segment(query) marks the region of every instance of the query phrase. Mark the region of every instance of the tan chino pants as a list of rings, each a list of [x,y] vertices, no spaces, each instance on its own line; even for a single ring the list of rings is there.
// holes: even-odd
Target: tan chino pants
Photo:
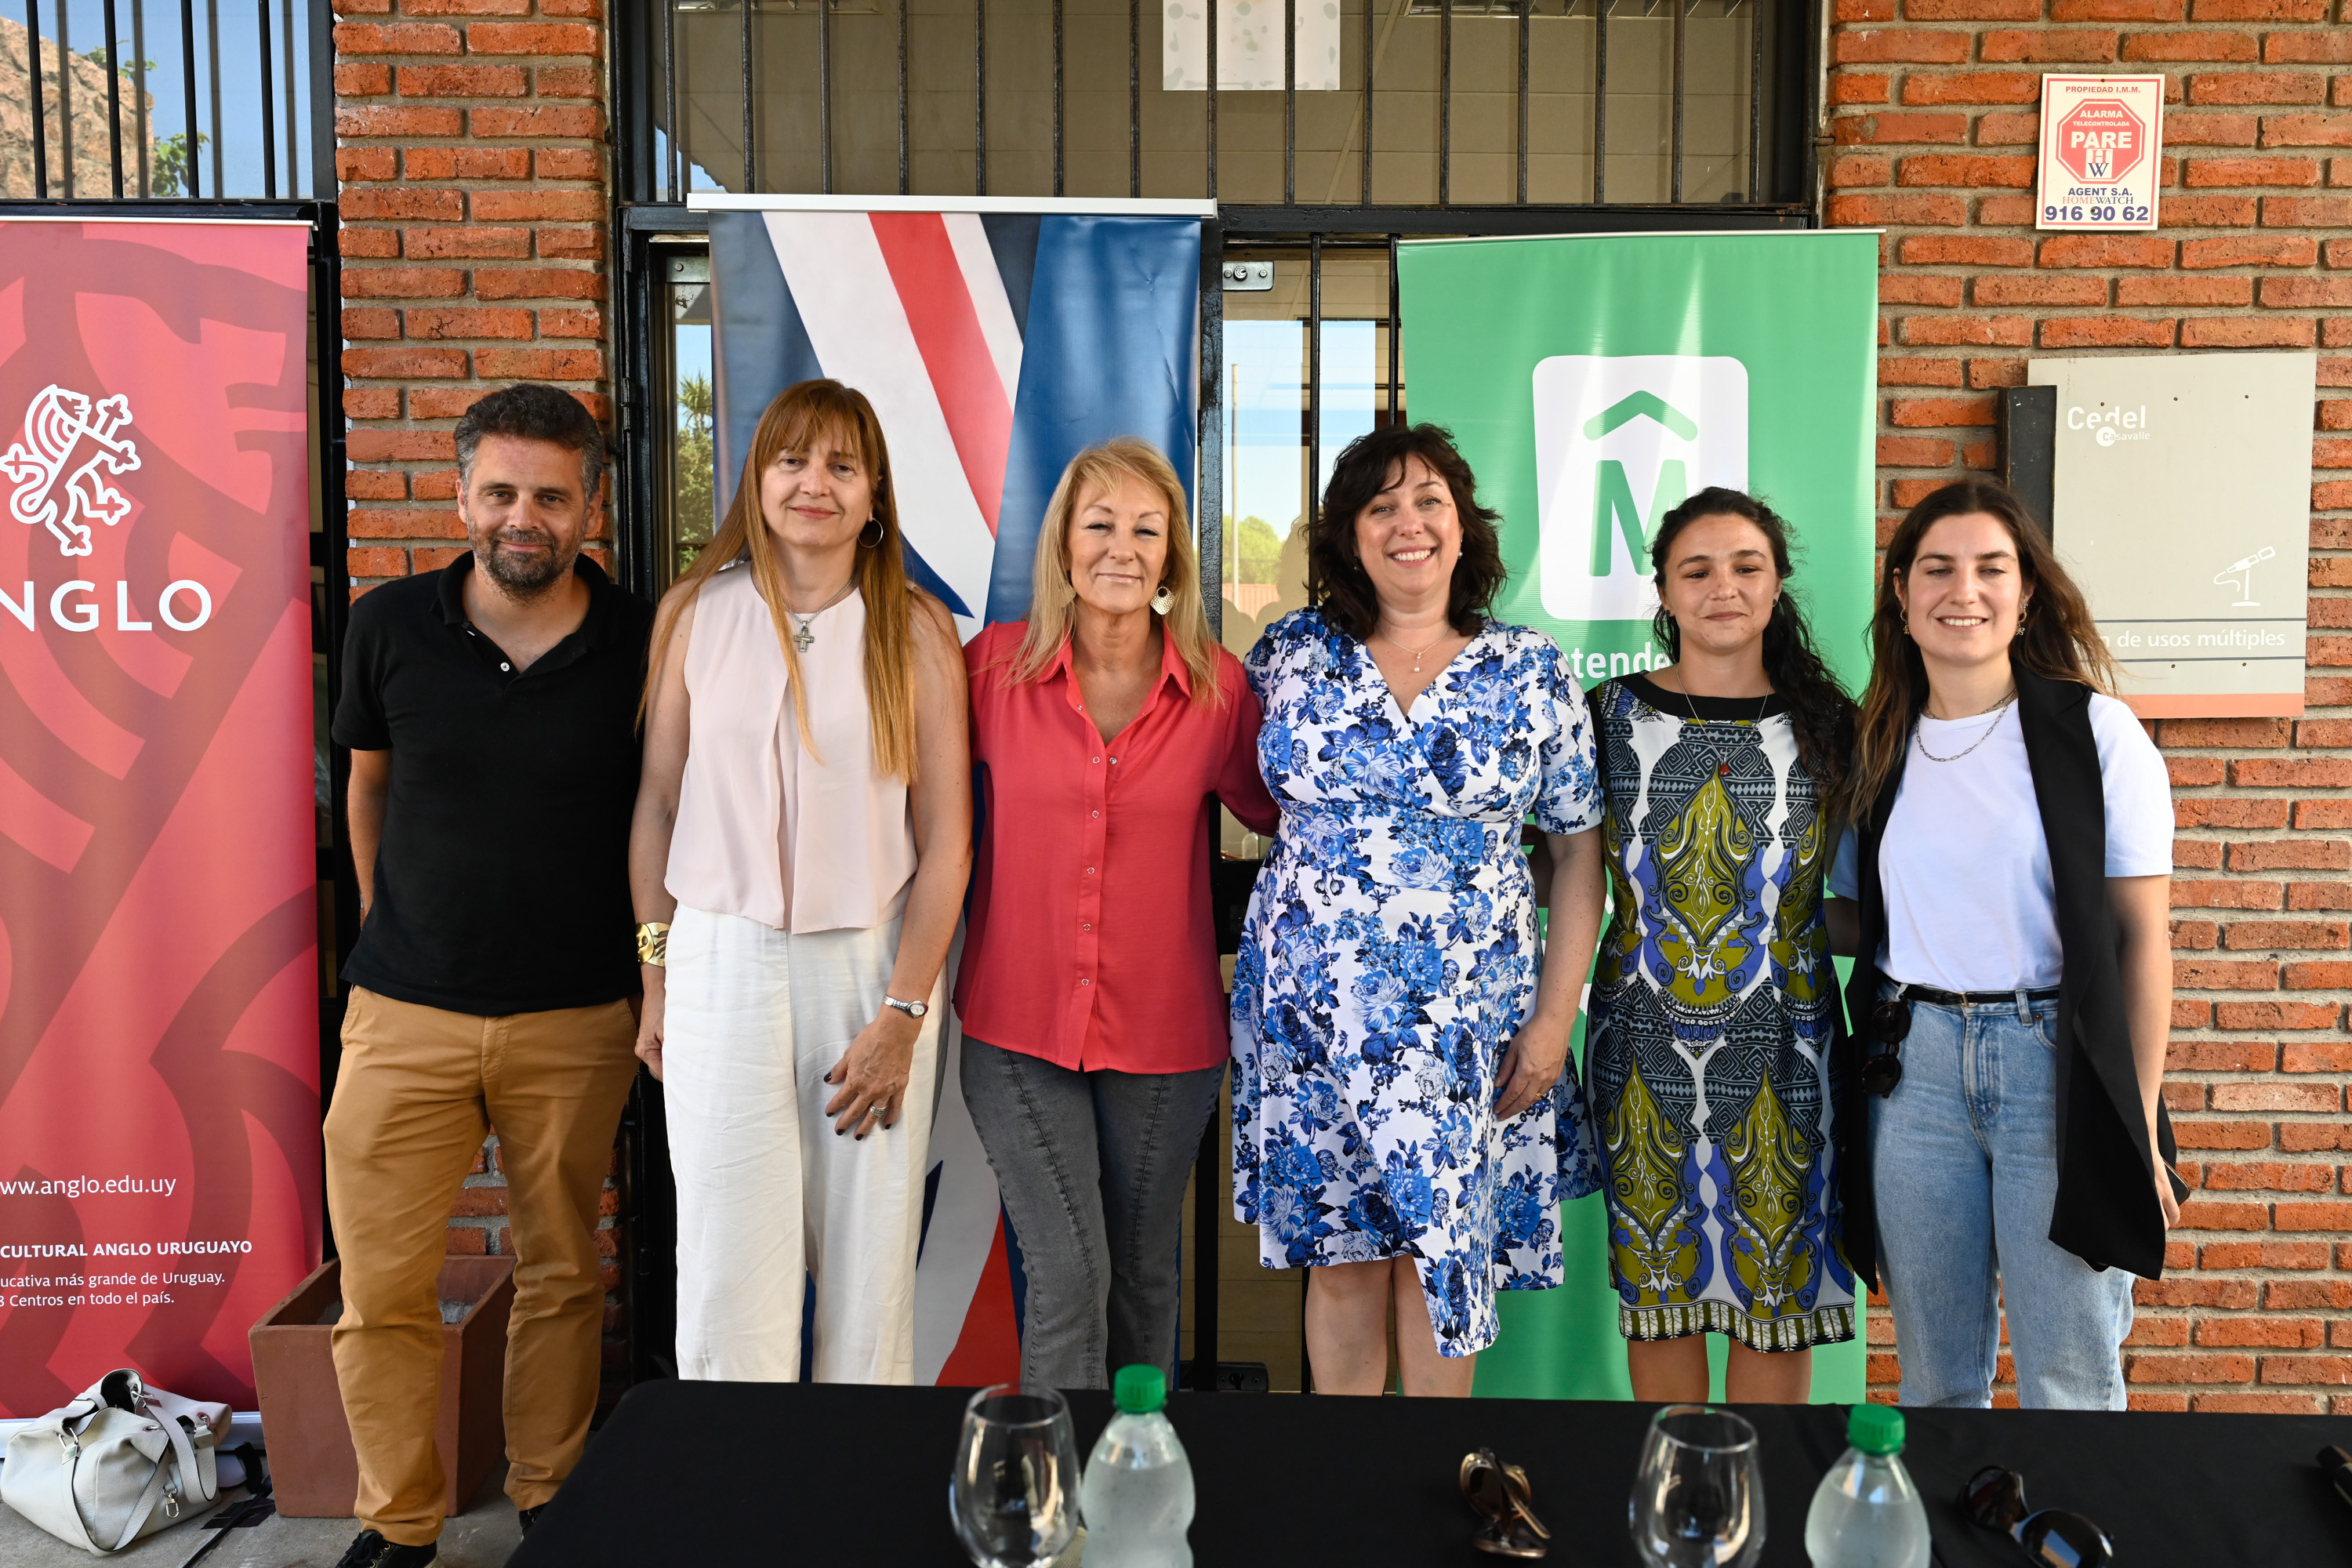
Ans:
[[[594,1239],[600,1194],[623,1105],[635,1073],[635,1023],[628,1003],[484,1017],[401,1002],[354,987],[342,1030],[342,1061],[324,1130],[329,1205],[341,1259],[344,1310],[332,1335],[335,1367],[360,1465],[355,1515],[394,1544],[420,1545],[438,1539],[446,1480],[434,1438],[444,1342],[437,1287],[447,1216],[489,1127],[496,1126],[517,1268],[503,1390],[509,1495],[520,1509],[546,1503],[578,1460],[595,1404],[604,1298]]]

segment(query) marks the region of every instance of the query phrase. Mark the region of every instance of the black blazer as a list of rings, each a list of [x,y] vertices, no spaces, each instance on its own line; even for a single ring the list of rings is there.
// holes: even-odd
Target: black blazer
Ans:
[[[2126,1014],[2116,928],[2105,887],[2104,790],[2086,686],[2042,677],[2017,661],[2013,666],[2021,722],[2052,867],[2063,966],[2057,1025],[2058,1187],[2048,1238],[2095,1268],[2117,1267],[2150,1279],[2161,1277],[2166,1235],[2144,1131],[2144,1113]],[[1847,1131],[1840,1193],[1847,1258],[1860,1275],[1876,1285],[1877,1241],[1866,1094],[1860,1087],[1859,1063],[1881,980],[1875,960],[1887,931],[1878,869],[1880,847],[1908,752],[1909,742],[1878,798],[1857,810],[1857,895],[1861,941],[1845,996],[1851,1020],[1838,1119]],[[2176,1153],[2168,1116],[2159,1103],[2158,1138],[2168,1163]]]

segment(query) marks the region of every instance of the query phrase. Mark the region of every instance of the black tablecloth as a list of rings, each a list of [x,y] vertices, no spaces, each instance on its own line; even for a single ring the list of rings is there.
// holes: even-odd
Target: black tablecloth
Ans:
[[[519,1568],[684,1563],[857,1563],[863,1568],[955,1568],[965,1562],[949,1522],[947,1483],[967,1390],[659,1382],[633,1389],[590,1445],[580,1466],[512,1562]],[[1561,1568],[1637,1563],[1626,1529],[1627,1497],[1651,1406],[1608,1403],[1175,1394],[1169,1413],[1189,1453],[1200,1502],[1190,1537],[1198,1564],[1494,1565],[1468,1543],[1474,1520],[1455,1488],[1460,1458],[1481,1445],[1526,1468]],[[2024,1560],[2006,1539],[1970,1527],[1953,1504],[1964,1478],[1989,1462],[2021,1470],[2031,1503],[2088,1513],[2110,1532],[2121,1567],[2312,1568],[2352,1562],[2352,1510],[2335,1497],[2313,1460],[2323,1443],[2352,1444],[2352,1417],[2084,1413],[1910,1411],[1905,1462],[1927,1496],[1938,1563],[1946,1568],[2018,1568]],[[1804,1568],[1803,1525],[1814,1487],[1844,1447],[1842,1408],[1745,1407],[1761,1439],[1769,1534],[1761,1563]],[[1081,1457],[1109,1417],[1108,1394],[1071,1395]]]

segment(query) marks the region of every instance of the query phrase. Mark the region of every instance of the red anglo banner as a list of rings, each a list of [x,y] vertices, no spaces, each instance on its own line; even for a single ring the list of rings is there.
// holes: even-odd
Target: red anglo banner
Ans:
[[[320,1257],[317,913],[309,526],[308,227],[286,223],[0,220],[0,1415],[37,1415],[126,1363],[173,1392],[253,1406],[247,1331]]]

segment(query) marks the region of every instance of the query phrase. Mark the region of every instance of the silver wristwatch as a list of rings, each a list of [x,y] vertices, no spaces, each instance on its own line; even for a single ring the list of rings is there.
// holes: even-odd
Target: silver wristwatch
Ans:
[[[883,999],[885,1006],[898,1010],[919,1021],[926,1016],[929,1009],[927,1003],[920,1001],[903,1001],[887,994]]]

